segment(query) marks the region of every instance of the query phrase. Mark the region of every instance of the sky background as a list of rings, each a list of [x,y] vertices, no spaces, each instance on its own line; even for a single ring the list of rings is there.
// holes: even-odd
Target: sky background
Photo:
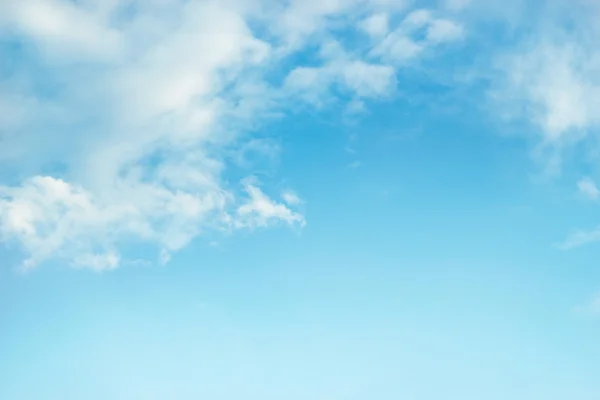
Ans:
[[[391,400],[597,400],[600,396],[600,275],[597,260],[600,237],[600,149],[597,132],[600,121],[600,5],[594,1],[447,0],[443,1],[343,0],[268,1],[264,0],[3,0],[0,11],[0,400],[256,399]]]

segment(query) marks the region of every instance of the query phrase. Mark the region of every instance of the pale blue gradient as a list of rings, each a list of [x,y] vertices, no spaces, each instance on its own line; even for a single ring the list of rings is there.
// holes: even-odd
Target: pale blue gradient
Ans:
[[[368,102],[368,114],[353,117],[338,109],[301,109],[261,126],[258,135],[269,138],[281,148],[281,156],[255,168],[254,174],[277,189],[291,187],[306,201],[300,206],[308,224],[302,229],[270,228],[198,237],[163,266],[153,262],[134,262],[100,273],[74,269],[55,259],[26,274],[15,270],[22,257],[14,243],[0,249],[0,400],[144,400],[148,399],[267,400],[596,400],[600,398],[600,319],[586,307],[600,287],[597,243],[564,252],[558,245],[571,230],[597,224],[598,206],[581,198],[573,182],[594,170],[574,148],[568,150],[559,176],[546,176],[543,163],[531,157],[538,128],[525,121],[507,122],[492,113],[488,104],[491,83],[482,78],[459,86],[443,73],[473,65],[470,56],[494,44],[493,27],[449,55],[443,55],[418,69],[399,73],[399,94],[387,100]],[[155,258],[156,248],[135,247],[130,251]],[[4,183],[14,183],[10,164],[0,170]],[[498,39],[498,51],[504,49],[508,34]],[[12,54],[3,48],[0,57]]]

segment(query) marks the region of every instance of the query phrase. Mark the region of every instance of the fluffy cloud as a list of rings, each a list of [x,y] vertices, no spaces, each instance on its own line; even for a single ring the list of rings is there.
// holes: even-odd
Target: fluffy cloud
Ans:
[[[240,164],[229,157],[256,147],[246,131],[267,117],[280,113],[299,96],[319,104],[329,95],[352,104],[389,95],[394,90],[398,65],[394,62],[403,38],[423,50],[461,37],[460,25],[423,10],[426,39],[415,40],[416,30],[388,24],[393,20],[409,20],[404,2],[380,0],[299,0],[276,6],[264,1],[162,0],[129,1],[7,0],[0,3],[0,37],[19,46],[2,47],[2,56],[12,60],[0,76],[0,132],[3,136],[0,161],[24,179],[0,185],[0,232],[3,242],[18,244],[26,254],[23,268],[32,268],[48,259],[61,258],[76,268],[99,270],[115,269],[126,260],[126,247],[146,242],[158,247],[162,262],[203,232],[258,228],[279,224],[300,227],[307,222],[296,208],[301,202],[288,192],[279,203],[268,196],[268,189],[249,181],[228,181],[228,170]],[[347,27],[361,22],[371,41],[367,47],[354,51],[338,33],[340,24]],[[323,44],[315,55],[321,64],[287,67],[289,58],[319,42]],[[272,81],[270,72],[283,66],[289,70],[284,82]],[[271,158],[276,146],[264,147],[260,155]]]
[[[501,76],[496,76],[500,88],[495,94],[509,106],[511,114],[528,120],[537,128],[545,145],[561,146],[582,140],[597,130],[600,119],[600,85],[597,78],[600,66],[600,46],[597,40],[600,10],[595,3],[583,1],[557,1],[553,7],[544,7],[534,10],[536,19],[519,24],[518,18],[511,27],[510,40],[516,40],[500,52],[496,52],[496,65],[500,67]],[[528,19],[523,2],[507,1],[507,9],[518,9],[523,19]]]
[[[600,97],[600,87],[596,84],[596,79],[600,49],[586,48],[575,42],[563,43],[540,43],[510,57],[508,61],[508,80],[510,93],[516,100],[526,104],[527,116],[541,128],[545,140],[552,142],[559,142],[586,135],[588,129],[595,127],[599,123]]]

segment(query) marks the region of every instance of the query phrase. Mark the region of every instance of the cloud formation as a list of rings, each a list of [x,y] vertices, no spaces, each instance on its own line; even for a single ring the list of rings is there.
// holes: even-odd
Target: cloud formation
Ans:
[[[126,258],[126,247],[145,242],[156,246],[163,261],[203,232],[258,228],[278,224],[300,227],[307,222],[296,208],[301,202],[288,191],[279,204],[252,180],[230,181],[228,171],[236,165],[230,154],[240,154],[251,147],[251,128],[278,115],[299,99],[322,104],[332,99],[355,104],[362,99],[382,99],[394,92],[400,57],[403,61],[442,44],[461,39],[464,32],[460,24],[425,10],[411,12],[403,2],[382,0],[299,0],[275,6],[266,1],[160,0],[129,1],[7,0],[0,5],[0,34],[3,38],[2,57],[12,60],[0,73],[0,132],[3,141],[0,162],[19,177],[0,185],[0,234],[3,242],[16,244],[26,253],[22,268],[32,268],[50,259],[64,259],[74,267],[100,271],[117,268]],[[362,21],[365,46],[348,43],[339,26],[348,29]],[[288,66],[292,56],[315,48],[315,63]],[[283,68],[285,79],[278,81],[271,77]],[[425,29],[425,38],[419,39],[418,29]]]
[[[593,157],[581,158],[579,148],[585,153],[595,145],[600,128],[600,44],[597,39],[600,32],[600,8],[597,3],[584,0],[552,2],[541,7],[535,2],[508,0],[504,8],[507,12],[501,17],[508,21],[504,24],[506,35],[503,39],[503,46],[491,55],[495,72],[484,71],[493,82],[491,90],[495,114],[524,123],[522,131],[534,142],[534,156],[545,166],[545,170],[551,177],[559,177],[567,155],[578,154],[577,158],[568,160],[578,167],[582,165],[595,169]],[[569,235],[560,247],[570,249],[600,240],[600,230],[578,230]],[[600,193],[594,182],[589,177],[578,181],[576,186],[580,194],[591,200],[598,200]]]
[[[551,6],[533,9],[537,18],[522,25],[513,25],[512,40],[516,41],[496,55],[496,62],[502,73],[497,94],[510,105],[512,114],[524,118],[537,127],[544,144],[555,146],[569,145],[586,138],[597,129],[600,122],[600,84],[597,78],[600,66],[600,46],[596,38],[599,32],[597,21],[600,16],[600,9],[592,2],[579,0],[574,2],[558,1]],[[513,9],[519,9],[522,18],[527,18],[526,7],[529,2],[509,1]]]

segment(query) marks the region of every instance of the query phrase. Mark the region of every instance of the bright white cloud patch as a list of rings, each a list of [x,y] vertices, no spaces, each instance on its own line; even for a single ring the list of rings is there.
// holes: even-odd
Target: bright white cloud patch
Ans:
[[[0,2],[0,37],[19,44],[0,56],[14,61],[0,80],[0,133],[5,132],[0,159],[17,172],[21,165],[15,160],[26,160],[30,177],[18,183],[0,185],[0,231],[3,242],[19,244],[25,254],[24,268],[32,268],[49,259],[60,258],[77,268],[110,270],[127,261],[126,247],[148,242],[158,248],[161,262],[207,230],[250,229],[278,224],[303,227],[306,218],[295,209],[301,202],[289,192],[283,194],[281,204],[268,196],[269,188],[227,180],[232,161],[225,154],[242,154],[256,147],[245,131],[300,98],[322,105],[332,98],[365,107],[364,100],[387,97],[395,90],[398,59],[405,61],[441,43],[459,39],[460,25],[425,11],[412,15],[403,2],[354,0],[296,1],[278,5],[263,0],[244,2],[164,0],[131,1],[7,0]],[[350,45],[337,33],[341,23],[350,28],[360,23],[371,42],[364,49]],[[321,45],[314,55],[321,63],[289,66],[288,58]],[[283,65],[287,76],[282,82],[270,80],[269,73]],[[417,39],[415,29],[426,29],[426,39]],[[60,174],[43,170],[47,165],[58,165]],[[390,21],[404,21],[395,26]]]

